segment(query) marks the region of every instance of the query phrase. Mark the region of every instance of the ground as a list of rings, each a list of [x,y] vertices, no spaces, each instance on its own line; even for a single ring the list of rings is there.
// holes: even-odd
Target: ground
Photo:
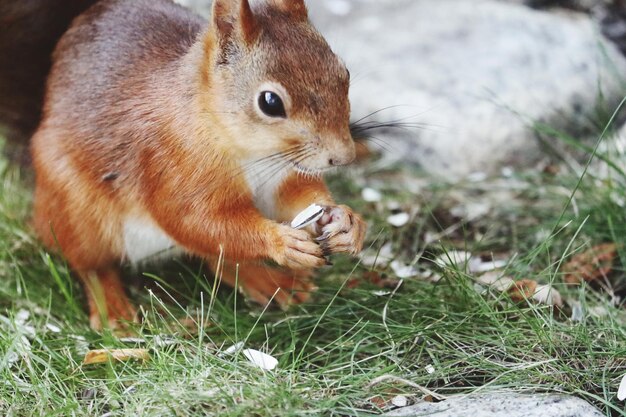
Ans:
[[[553,155],[551,161],[522,171],[504,169],[501,176],[487,178],[479,174],[453,186],[427,179],[410,167],[388,165],[375,157],[328,179],[338,199],[364,214],[370,225],[366,252],[362,260],[338,256],[316,276],[319,289],[310,302],[284,310],[247,303],[238,293],[219,286],[197,261],[185,260],[126,271],[132,298],[142,306],[145,318],[134,337],[121,339],[107,332],[100,334],[89,330],[81,289],[60,257],[46,252],[37,242],[27,223],[32,190],[29,170],[1,161],[0,220],[0,373],[0,412],[10,416],[41,415],[269,416],[308,415],[377,415],[401,401],[438,401],[453,393],[506,388],[521,392],[555,392],[572,394],[587,400],[608,415],[626,416],[626,403],[616,400],[617,387],[626,371],[626,326],[624,262],[626,254],[625,176],[622,162],[606,151],[586,167],[595,146],[537,126],[547,136],[565,143],[568,153]],[[148,359],[86,364],[82,362],[88,349],[147,348]],[[238,350],[224,351],[239,342],[278,358],[278,366],[269,372],[254,365]],[[547,284],[551,297],[538,298],[510,287],[511,281],[527,280],[522,287]],[[389,224],[389,215],[409,213],[408,221],[397,215]],[[584,281],[578,285],[566,285],[564,279]],[[588,275],[576,278],[572,271],[587,271]]]

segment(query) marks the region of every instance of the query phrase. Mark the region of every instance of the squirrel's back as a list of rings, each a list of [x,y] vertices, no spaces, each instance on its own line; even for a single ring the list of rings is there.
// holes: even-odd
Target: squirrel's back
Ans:
[[[79,17],[61,39],[54,53],[54,66],[49,83],[72,85],[73,95],[54,96],[55,92],[62,89],[48,88],[47,106],[60,100],[72,100],[68,105],[81,108],[81,118],[100,110],[119,108],[121,96],[132,97],[128,92],[156,72],[168,70],[168,66],[181,56],[185,54],[194,42],[205,23],[200,17],[168,0],[102,0]],[[113,93],[119,89],[123,89],[123,95]]]

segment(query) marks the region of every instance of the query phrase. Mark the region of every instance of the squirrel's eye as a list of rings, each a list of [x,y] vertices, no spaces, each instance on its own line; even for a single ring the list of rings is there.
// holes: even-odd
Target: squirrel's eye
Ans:
[[[282,100],[276,93],[269,91],[264,91],[260,93],[258,101],[258,105],[262,112],[271,117],[286,117],[286,114]]]

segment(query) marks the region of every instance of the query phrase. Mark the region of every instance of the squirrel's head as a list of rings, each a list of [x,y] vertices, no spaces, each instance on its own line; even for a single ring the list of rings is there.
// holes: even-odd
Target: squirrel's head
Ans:
[[[243,160],[270,158],[280,164],[308,173],[319,173],[329,168],[350,163],[355,158],[355,146],[349,130],[349,72],[322,37],[309,22],[304,0],[214,0],[212,22],[204,38],[203,92],[207,101],[207,112],[215,112],[214,118],[208,115],[212,123],[220,123],[229,134],[228,144]]]

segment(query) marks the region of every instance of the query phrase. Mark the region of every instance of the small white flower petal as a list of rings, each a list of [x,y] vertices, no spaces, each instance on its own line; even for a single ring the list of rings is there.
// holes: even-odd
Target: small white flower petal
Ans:
[[[369,202],[377,202],[381,201],[382,197],[382,194],[378,191],[372,188],[367,187],[363,189],[362,188],[361,194],[364,201]]]
[[[242,351],[244,356],[251,362],[258,367],[265,370],[271,370],[275,369],[278,363],[277,359],[269,355],[254,349],[246,349]]]
[[[410,218],[410,214],[403,212],[389,216],[386,221],[393,226],[397,227],[401,227],[407,224]]]
[[[618,401],[622,401],[626,400],[626,373],[622,378],[618,389],[617,395]]]

